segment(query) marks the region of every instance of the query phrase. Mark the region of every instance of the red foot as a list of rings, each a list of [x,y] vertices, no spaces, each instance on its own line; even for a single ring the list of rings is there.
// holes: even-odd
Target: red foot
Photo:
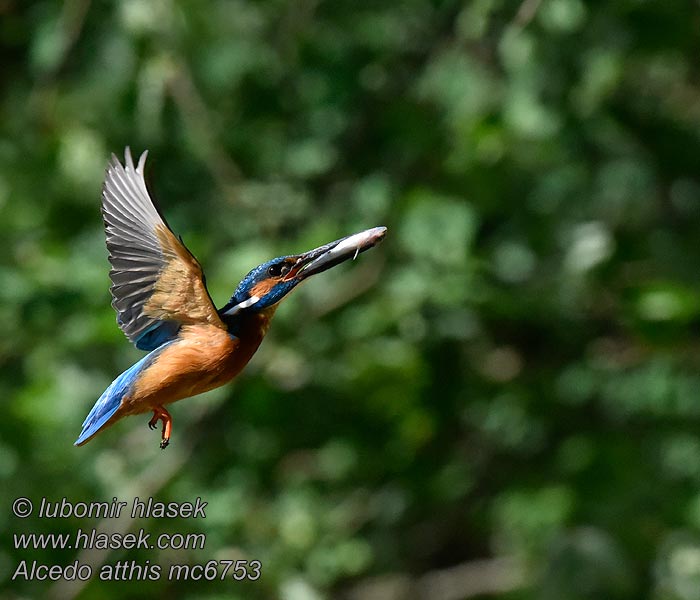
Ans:
[[[161,420],[163,425],[162,428],[162,440],[159,448],[164,449],[168,446],[171,435],[172,427],[172,418],[168,411],[163,406],[157,406],[153,408],[153,416],[148,423],[149,429],[155,429],[159,420]]]

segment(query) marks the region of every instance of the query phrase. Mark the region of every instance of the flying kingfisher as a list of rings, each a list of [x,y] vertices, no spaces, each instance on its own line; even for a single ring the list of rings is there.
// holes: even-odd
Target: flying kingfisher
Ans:
[[[148,425],[152,430],[162,421],[161,449],[167,448],[172,432],[172,418],[165,405],[224,385],[239,373],[255,353],[267,331],[279,302],[301,282],[358,255],[381,241],[386,234],[386,227],[376,227],[340,239],[304,253],[275,258],[252,269],[243,279],[226,305],[217,310],[207,290],[203,271],[198,261],[173,233],[149,196],[144,179],[145,151],[135,166],[128,146],[125,151],[125,166],[112,154],[102,189],[102,208],[109,254],[112,302],[119,326],[136,347],[149,353],[115,379],[97,401],[85,420],[75,445],[82,445],[124,416],[153,412]]]

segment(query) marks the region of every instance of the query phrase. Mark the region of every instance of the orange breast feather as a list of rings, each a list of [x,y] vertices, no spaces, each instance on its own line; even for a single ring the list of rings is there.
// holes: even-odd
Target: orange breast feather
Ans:
[[[230,380],[240,372],[250,359],[262,340],[262,334],[259,339],[248,337],[244,343],[216,326],[208,325],[187,325],[180,330],[178,341],[166,348],[153,364],[144,371],[135,383],[132,393],[122,401],[121,415],[143,413],[152,410],[154,406],[163,405],[219,387]]]

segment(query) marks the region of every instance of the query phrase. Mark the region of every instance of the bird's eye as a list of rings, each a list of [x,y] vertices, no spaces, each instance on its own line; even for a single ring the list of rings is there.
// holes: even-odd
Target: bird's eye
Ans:
[[[278,263],[272,265],[268,268],[268,272],[269,276],[273,277],[277,277],[282,276],[288,273],[290,269],[289,265],[285,263]]]

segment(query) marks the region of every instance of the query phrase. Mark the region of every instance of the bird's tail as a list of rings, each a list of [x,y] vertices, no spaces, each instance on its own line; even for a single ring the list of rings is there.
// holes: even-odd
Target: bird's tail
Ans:
[[[84,444],[100,431],[116,420],[109,421],[114,417],[121,405],[122,400],[131,390],[140,373],[151,364],[162,348],[161,347],[147,355],[115,379],[97,401],[82,424],[82,430],[74,445],[79,446]]]

